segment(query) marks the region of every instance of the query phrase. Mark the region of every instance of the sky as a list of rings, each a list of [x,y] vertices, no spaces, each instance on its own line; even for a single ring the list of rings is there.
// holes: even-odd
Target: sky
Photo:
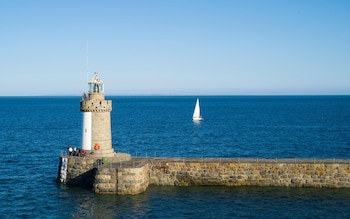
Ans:
[[[0,89],[0,96],[80,95],[87,90],[87,83],[96,71],[104,82],[106,95],[350,95],[350,1],[331,0],[327,1],[299,0],[149,0],[108,1],[71,0],[0,0],[0,74],[2,78]]]

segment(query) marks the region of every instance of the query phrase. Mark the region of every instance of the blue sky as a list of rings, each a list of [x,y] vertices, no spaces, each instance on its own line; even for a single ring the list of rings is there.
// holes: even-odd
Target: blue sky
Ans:
[[[105,85],[106,95],[277,95],[350,94],[350,1],[329,1],[247,0],[207,1],[203,0],[143,1],[100,1],[77,0],[73,1],[3,0],[0,4],[0,70],[3,82],[0,88],[0,96],[16,95],[78,95],[87,90],[87,71],[89,79],[93,77],[93,72],[98,72]]]

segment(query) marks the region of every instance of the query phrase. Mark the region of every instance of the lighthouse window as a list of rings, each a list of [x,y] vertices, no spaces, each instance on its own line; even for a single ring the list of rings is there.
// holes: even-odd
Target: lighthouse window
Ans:
[[[92,88],[91,86],[92,90],[92,93],[98,93],[99,91],[98,84],[92,84]]]

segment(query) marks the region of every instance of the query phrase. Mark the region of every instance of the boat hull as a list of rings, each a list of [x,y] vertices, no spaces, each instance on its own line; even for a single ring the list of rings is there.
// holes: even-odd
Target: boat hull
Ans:
[[[193,117],[194,122],[195,121],[200,121],[204,119],[201,117]]]

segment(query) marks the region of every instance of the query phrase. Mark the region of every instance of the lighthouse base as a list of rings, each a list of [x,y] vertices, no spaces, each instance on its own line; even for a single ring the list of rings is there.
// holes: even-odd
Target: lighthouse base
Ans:
[[[99,158],[105,157],[112,158],[119,158],[124,161],[130,160],[131,159],[131,155],[130,154],[118,153],[114,152],[114,149],[103,149],[101,150],[95,150],[87,151],[86,156],[90,157]]]
[[[103,149],[101,150],[94,150],[90,151],[89,155],[95,157],[113,157],[115,153],[114,154],[114,149]]]

